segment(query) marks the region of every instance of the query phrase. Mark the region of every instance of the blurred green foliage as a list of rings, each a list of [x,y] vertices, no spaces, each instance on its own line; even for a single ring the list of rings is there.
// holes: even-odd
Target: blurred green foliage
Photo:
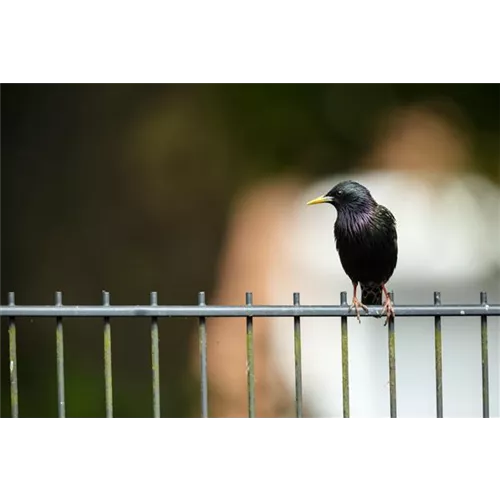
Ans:
[[[64,304],[99,304],[102,289],[110,291],[112,304],[148,303],[150,290],[158,291],[160,304],[194,304],[199,290],[206,290],[208,301],[215,281],[216,265],[232,200],[250,183],[266,176],[295,172],[310,178],[351,169],[370,146],[377,121],[394,105],[429,100],[453,101],[463,114],[463,122],[471,134],[476,167],[498,182],[500,110],[499,85],[254,85],[2,85],[1,298],[5,304],[7,291],[14,290],[18,304],[51,304],[56,290],[62,290]],[[74,320],[64,322],[67,416],[104,416],[103,337],[99,319]],[[20,416],[57,416],[55,347],[55,322],[45,319],[25,319],[18,323],[18,361]],[[148,321],[118,319],[112,322],[115,417],[152,416],[149,328]],[[160,360],[162,416],[195,416],[198,406],[198,383],[188,375],[189,336],[195,323],[182,319],[160,320]],[[9,416],[8,339],[6,321],[2,319],[1,416]]]

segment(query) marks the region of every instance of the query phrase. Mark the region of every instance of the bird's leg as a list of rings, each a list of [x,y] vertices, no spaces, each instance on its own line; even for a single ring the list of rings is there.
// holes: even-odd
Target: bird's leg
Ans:
[[[360,319],[359,310],[360,307],[364,309],[367,312],[369,312],[368,308],[358,300],[356,295],[358,283],[353,283],[353,298],[352,303],[349,308],[348,311],[353,310],[351,309],[355,308],[358,321],[361,323]]]
[[[388,321],[392,315],[394,318],[395,314],[392,301],[391,302],[390,296],[384,284],[383,283],[382,288],[382,289],[385,295],[384,307],[381,313],[381,317],[385,312],[386,314],[386,320],[384,324],[384,326],[386,326]]]

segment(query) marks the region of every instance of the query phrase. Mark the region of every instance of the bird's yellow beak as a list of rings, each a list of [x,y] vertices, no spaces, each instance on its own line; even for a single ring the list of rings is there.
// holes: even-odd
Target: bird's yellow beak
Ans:
[[[308,202],[307,201],[307,205],[312,205],[316,204],[327,203],[331,201],[331,198],[326,196],[321,196],[319,197],[314,199]]]

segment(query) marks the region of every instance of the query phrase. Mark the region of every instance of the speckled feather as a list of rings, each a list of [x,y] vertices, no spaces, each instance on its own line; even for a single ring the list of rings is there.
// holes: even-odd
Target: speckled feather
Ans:
[[[344,270],[354,284],[359,283],[362,289],[361,302],[366,305],[380,305],[382,301],[382,291],[381,286],[387,282],[392,275],[396,266],[398,249],[397,242],[396,222],[392,213],[385,207],[377,203],[372,197],[368,189],[358,183],[351,181],[345,181],[334,187],[327,195],[334,199],[333,204],[337,208],[338,214],[334,228],[334,234],[341,263]]]

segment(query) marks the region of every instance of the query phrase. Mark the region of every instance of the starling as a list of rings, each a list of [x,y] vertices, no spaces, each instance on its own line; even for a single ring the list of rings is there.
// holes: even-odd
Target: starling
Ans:
[[[337,209],[337,217],[334,227],[334,234],[337,249],[343,269],[353,283],[353,299],[349,310],[355,307],[357,318],[360,323],[359,306],[368,312],[367,305],[382,305],[382,290],[385,295],[384,306],[381,315],[387,313],[386,325],[389,318],[394,315],[393,305],[385,285],[392,275],[396,266],[398,250],[397,241],[396,222],[392,213],[385,207],[376,202],[367,188],[357,182],[348,180],[339,183],[335,186],[325,195],[309,201],[308,205],[323,203],[330,203]],[[357,300],[356,293],[359,283],[361,287],[361,301]]]

